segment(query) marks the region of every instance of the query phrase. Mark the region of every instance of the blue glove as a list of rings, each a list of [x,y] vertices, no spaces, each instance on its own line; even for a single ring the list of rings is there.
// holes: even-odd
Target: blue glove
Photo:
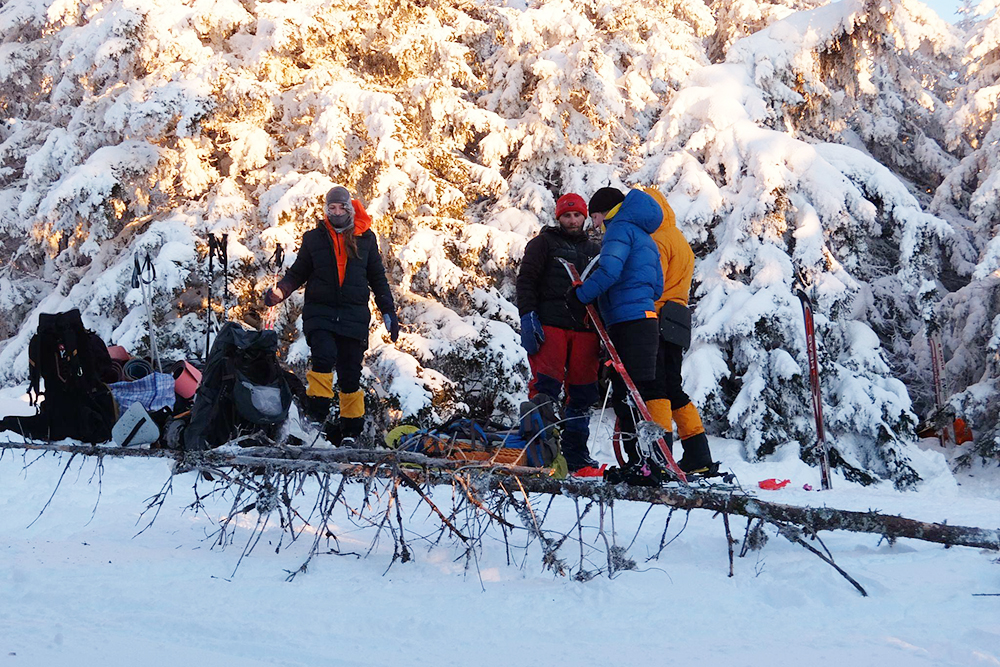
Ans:
[[[533,311],[524,315],[520,318],[521,328],[521,343],[523,347],[529,355],[534,355],[538,353],[540,346],[545,340],[544,332],[541,325],[536,312]]]
[[[394,312],[383,314],[383,320],[390,337],[391,342],[395,343],[398,339],[400,331],[400,326],[398,318]]]

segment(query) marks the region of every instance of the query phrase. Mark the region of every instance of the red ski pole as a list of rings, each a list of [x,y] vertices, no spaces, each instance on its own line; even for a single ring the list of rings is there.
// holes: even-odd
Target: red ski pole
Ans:
[[[278,283],[278,276],[283,265],[284,258],[283,247],[277,243],[275,251],[268,263],[274,267],[275,271],[275,275],[272,287]],[[267,308],[262,321],[262,329],[267,330],[273,330],[276,318],[278,306],[276,305]]]
[[[649,411],[636,386],[625,368],[623,363],[602,322],[593,303],[586,305],[587,313],[594,324],[600,338],[611,358],[610,364],[623,380],[640,414],[644,421],[655,423]],[[686,475],[678,466],[669,447],[661,436],[655,440],[667,464],[667,468],[683,483],[687,483]],[[575,266],[567,260],[559,258],[571,276],[574,286],[578,286],[583,283]]]
[[[802,305],[804,318],[810,383],[817,436],[817,444],[820,455],[821,483],[823,491],[832,489],[828,447],[825,439],[822,410],[822,400],[818,368],[818,357],[815,339],[812,305],[810,300],[803,290],[798,290],[797,295]]]
[[[944,396],[943,379],[944,357],[940,329],[936,326],[928,325],[928,340],[931,354],[935,402],[935,421],[938,427],[938,434],[940,445],[944,447],[957,441],[954,435],[954,426],[948,418]]]

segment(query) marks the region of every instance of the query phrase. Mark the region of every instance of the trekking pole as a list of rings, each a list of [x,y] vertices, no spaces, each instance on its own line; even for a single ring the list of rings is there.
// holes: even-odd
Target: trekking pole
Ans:
[[[641,394],[628,373],[598,314],[594,304],[586,304],[587,312],[594,324],[600,338],[611,358],[609,363],[623,380],[640,414],[645,422],[655,423]],[[657,436],[654,441],[660,450],[667,463],[667,467],[682,483],[687,483],[687,477],[677,464],[669,447],[662,436]],[[565,259],[558,259],[570,274],[574,287],[582,284],[579,272],[573,264]],[[639,443],[644,449],[647,438],[639,438]],[[651,458],[651,451],[642,452],[647,458]],[[637,424],[637,431],[647,431],[642,429]]]
[[[948,418],[944,396],[943,377],[944,361],[940,327],[934,319],[928,319],[925,324],[931,356],[935,404],[935,416],[934,421],[938,431],[939,442],[942,447],[946,447],[951,442],[957,442],[954,433],[954,424]]]
[[[131,283],[132,287],[140,289],[147,312],[148,329],[150,344],[150,353],[158,372],[162,374],[162,368],[158,352],[153,321],[151,301],[150,286],[156,277],[155,267],[148,252],[146,254],[144,259],[141,263],[137,251],[134,256],[133,274]]]
[[[211,319],[212,311],[212,284],[214,279],[213,262],[216,244],[215,236],[211,234],[208,237],[208,279],[206,285],[206,298],[207,302],[206,315],[206,338],[204,358],[206,362],[209,354],[210,348]]]
[[[229,296],[228,291],[228,232],[221,234],[221,241],[217,241],[216,248],[220,255],[220,259],[223,265],[224,280],[223,309],[223,321],[228,321],[228,300]]]
[[[797,295],[801,302],[803,310],[809,371],[809,376],[813,407],[814,417],[816,423],[817,441],[820,457],[821,479],[822,490],[828,490],[832,489],[829,459],[829,446],[825,439],[822,410],[822,399],[818,366],[818,356],[815,339],[813,312],[811,301],[803,290],[799,288]]]
[[[268,261],[268,266],[274,268],[274,273],[272,287],[277,284],[279,279],[278,274],[283,265],[284,259],[283,245],[277,244],[273,255]],[[267,330],[273,330],[277,314],[278,304],[267,308],[262,323],[262,329]]]

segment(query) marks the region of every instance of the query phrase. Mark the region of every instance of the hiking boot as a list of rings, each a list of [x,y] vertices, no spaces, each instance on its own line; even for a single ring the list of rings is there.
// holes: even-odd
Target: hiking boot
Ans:
[[[360,446],[356,438],[351,436],[344,436],[340,441],[338,447],[343,448],[352,449],[356,449]]]
[[[710,464],[690,470],[684,470],[685,474],[691,477],[700,477],[705,478],[710,477],[725,476],[720,471],[720,462],[711,462]]]
[[[592,466],[585,466],[572,471],[570,471],[570,476],[575,478],[594,479],[600,479],[604,476],[608,468],[607,464],[599,464]]]
[[[339,446],[343,437],[339,421],[331,421],[326,423],[323,429],[325,437],[331,445],[335,447]]]
[[[579,470],[586,468],[599,468],[603,465],[596,460],[589,456],[581,458],[575,457],[571,459],[567,457],[567,469],[571,474]]]
[[[323,424],[329,416],[332,404],[332,399],[328,397],[311,396],[307,396],[305,402],[304,408],[305,416],[310,420],[318,424]]]
[[[681,441],[683,448],[683,456],[678,462],[678,467],[686,473],[702,473],[711,467],[713,463],[707,437],[705,433],[701,433],[690,437]]]

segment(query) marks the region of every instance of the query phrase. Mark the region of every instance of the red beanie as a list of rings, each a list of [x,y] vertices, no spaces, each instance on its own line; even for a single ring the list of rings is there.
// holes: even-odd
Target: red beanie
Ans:
[[[567,193],[558,199],[556,205],[555,216],[557,219],[562,215],[568,212],[577,211],[585,217],[588,216],[587,204],[581,196],[575,193]]]

